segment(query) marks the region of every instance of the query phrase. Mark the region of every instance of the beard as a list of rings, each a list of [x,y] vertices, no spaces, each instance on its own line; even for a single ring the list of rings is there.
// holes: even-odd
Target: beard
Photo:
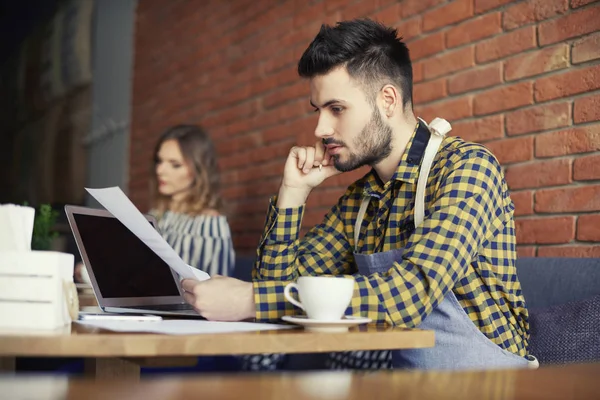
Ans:
[[[384,122],[380,114],[374,109],[371,118],[354,141],[353,146],[359,152],[355,153],[351,152],[348,156],[348,160],[342,161],[339,154],[333,156],[334,167],[341,172],[346,172],[354,170],[367,165],[371,166],[375,165],[390,155],[392,148],[391,144],[392,140],[392,128]]]

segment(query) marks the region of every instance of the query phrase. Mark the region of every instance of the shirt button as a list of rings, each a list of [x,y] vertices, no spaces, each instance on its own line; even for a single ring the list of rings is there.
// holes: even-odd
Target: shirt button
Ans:
[[[385,222],[384,221],[383,219],[379,219],[378,221],[379,225],[381,225]]]

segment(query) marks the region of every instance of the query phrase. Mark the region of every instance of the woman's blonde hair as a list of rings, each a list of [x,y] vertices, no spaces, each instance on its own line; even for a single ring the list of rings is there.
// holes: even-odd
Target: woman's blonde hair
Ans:
[[[169,140],[175,140],[178,144],[185,163],[193,174],[193,182],[187,197],[183,201],[179,211],[194,216],[202,214],[206,210],[212,209],[223,212],[223,204],[220,194],[220,181],[215,147],[209,135],[201,127],[194,125],[177,125],[164,132],[159,139],[154,150],[152,167],[151,192],[153,200],[153,207],[160,218],[169,208],[170,197],[160,194],[157,181],[156,166],[159,160],[158,154],[163,143]]]

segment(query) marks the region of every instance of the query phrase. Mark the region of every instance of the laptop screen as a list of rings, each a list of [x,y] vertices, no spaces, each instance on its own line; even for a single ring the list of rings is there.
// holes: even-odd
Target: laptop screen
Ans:
[[[75,221],[89,260],[89,266],[93,271],[97,284],[103,298],[116,298],[166,296],[179,296],[180,294],[169,266],[117,219],[113,217],[78,214],[74,213],[73,217]]]

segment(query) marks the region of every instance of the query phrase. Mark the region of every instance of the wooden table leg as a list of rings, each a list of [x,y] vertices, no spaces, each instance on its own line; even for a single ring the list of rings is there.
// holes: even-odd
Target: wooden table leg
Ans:
[[[0,372],[5,373],[11,372],[15,372],[16,366],[16,358],[14,357],[0,357]]]
[[[112,378],[139,380],[140,378],[140,366],[136,363],[118,358],[92,358],[88,359],[85,359],[84,371],[86,376],[95,379],[114,379]]]

